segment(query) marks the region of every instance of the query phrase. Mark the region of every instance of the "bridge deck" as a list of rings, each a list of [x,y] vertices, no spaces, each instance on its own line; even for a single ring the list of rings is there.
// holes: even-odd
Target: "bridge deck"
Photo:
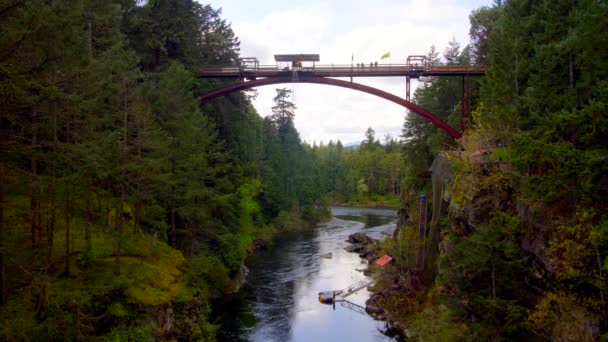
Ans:
[[[310,67],[294,68],[280,68],[275,65],[271,65],[252,67],[229,66],[213,67],[204,67],[200,69],[198,76],[202,78],[238,78],[253,79],[267,77],[292,77],[295,70],[301,76],[335,77],[376,77],[399,76],[409,76],[413,78],[428,76],[469,76],[484,75],[486,71],[486,67],[481,65],[474,65],[470,66],[462,65],[419,66],[402,64],[380,64],[377,66],[371,66],[368,64],[361,67],[349,65],[318,65]]]

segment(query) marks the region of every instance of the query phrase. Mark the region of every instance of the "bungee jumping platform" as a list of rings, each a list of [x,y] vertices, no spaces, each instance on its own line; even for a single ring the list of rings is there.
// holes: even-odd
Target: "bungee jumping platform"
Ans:
[[[325,291],[319,292],[318,298],[320,303],[325,304],[329,304],[331,305],[341,301],[345,301],[347,297],[374,283],[383,272],[384,270],[377,272],[368,277],[349,286],[343,289],[339,290]],[[384,256],[376,260],[375,264],[382,267],[389,263],[393,260],[391,256],[385,255]]]

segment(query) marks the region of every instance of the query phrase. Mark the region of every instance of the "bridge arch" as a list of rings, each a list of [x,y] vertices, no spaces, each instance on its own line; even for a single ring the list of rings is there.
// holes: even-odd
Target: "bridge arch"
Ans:
[[[202,104],[214,98],[226,95],[235,92],[256,87],[286,83],[308,83],[321,84],[346,88],[363,92],[377,96],[402,106],[429,121],[455,139],[461,137],[461,133],[428,111],[402,98],[382,90],[358,83],[351,82],[337,79],[314,76],[301,76],[295,80],[290,77],[270,77],[244,82],[240,82],[216,89],[200,96],[199,99]]]

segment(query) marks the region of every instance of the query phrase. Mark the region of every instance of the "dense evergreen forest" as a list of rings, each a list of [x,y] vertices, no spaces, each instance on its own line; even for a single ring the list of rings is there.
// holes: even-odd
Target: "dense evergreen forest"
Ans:
[[[312,152],[315,157],[312,161],[320,180],[320,191],[332,203],[365,206],[398,207],[402,181],[404,176],[403,160],[401,152],[402,143],[389,135],[385,135],[383,143],[376,138],[375,131],[370,126],[365,133],[365,138],[357,147],[345,148],[339,140],[335,144],[332,140],[326,145],[321,143],[318,147],[315,143],[311,148]]]
[[[2,340],[86,340],[95,335],[112,340],[146,341],[151,335],[159,339],[213,340],[215,326],[208,321],[210,297],[236,290],[243,279],[242,263],[258,239],[269,239],[273,234],[319,220],[327,214],[318,175],[312,167],[316,155],[301,140],[293,124],[295,109],[288,90],[278,89],[272,114],[262,118],[254,109],[247,94],[235,94],[201,108],[196,97],[219,83],[195,78],[198,66],[237,63],[240,43],[217,9],[190,0],[42,1],[1,0],[0,5],[0,191],[0,335]]]
[[[327,218],[329,203],[369,204],[400,207],[398,227],[394,235],[377,248],[396,259],[375,286],[375,301],[386,311],[386,319],[408,336],[425,340],[598,340],[607,336],[608,196],[608,4],[604,1],[499,0],[470,14],[470,45],[462,46],[453,39],[442,52],[432,46],[427,55],[427,64],[487,64],[487,76],[471,80],[471,126],[457,142],[414,113],[406,115],[401,138],[378,137],[370,126],[358,148],[345,148],[340,141],[311,145],[302,141],[293,123],[297,111],[289,89],[277,89],[272,113],[256,113],[249,93],[236,93],[201,106],[196,97],[227,82],[196,78],[198,66],[237,64],[240,42],[218,9],[190,0],[0,0],[0,287],[0,340],[110,340],[114,341],[177,340],[214,340],[217,326],[211,319],[210,299],[237,291],[245,279],[244,261],[262,240]],[[422,78],[412,101],[460,129],[462,78]],[[424,193],[429,200],[429,222],[420,223],[420,197]]]
[[[608,269],[608,146],[605,141],[608,134],[608,4],[604,1],[549,1],[512,0],[498,2],[470,13],[470,45],[462,48],[452,40],[442,55],[444,63],[475,63],[488,65],[487,76],[472,81],[472,126],[451,150],[442,148],[442,144],[455,144],[429,123],[413,115],[407,116],[403,128],[403,151],[405,178],[398,231],[383,246],[384,251],[394,256],[397,262],[376,287],[375,301],[386,310],[386,317],[409,336],[425,340],[531,340],[590,341],[603,340],[608,336],[606,276]],[[460,79],[426,78],[415,92],[414,101],[458,128]],[[421,221],[420,194],[427,194],[430,202],[428,223]],[[437,51],[432,48],[427,57],[432,62],[439,61]]]

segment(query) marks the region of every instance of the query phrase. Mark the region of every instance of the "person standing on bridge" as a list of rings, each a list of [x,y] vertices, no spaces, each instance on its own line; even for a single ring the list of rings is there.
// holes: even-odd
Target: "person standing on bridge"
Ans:
[[[378,64],[377,60],[375,63],[374,61],[374,68],[376,68],[377,70]]]

